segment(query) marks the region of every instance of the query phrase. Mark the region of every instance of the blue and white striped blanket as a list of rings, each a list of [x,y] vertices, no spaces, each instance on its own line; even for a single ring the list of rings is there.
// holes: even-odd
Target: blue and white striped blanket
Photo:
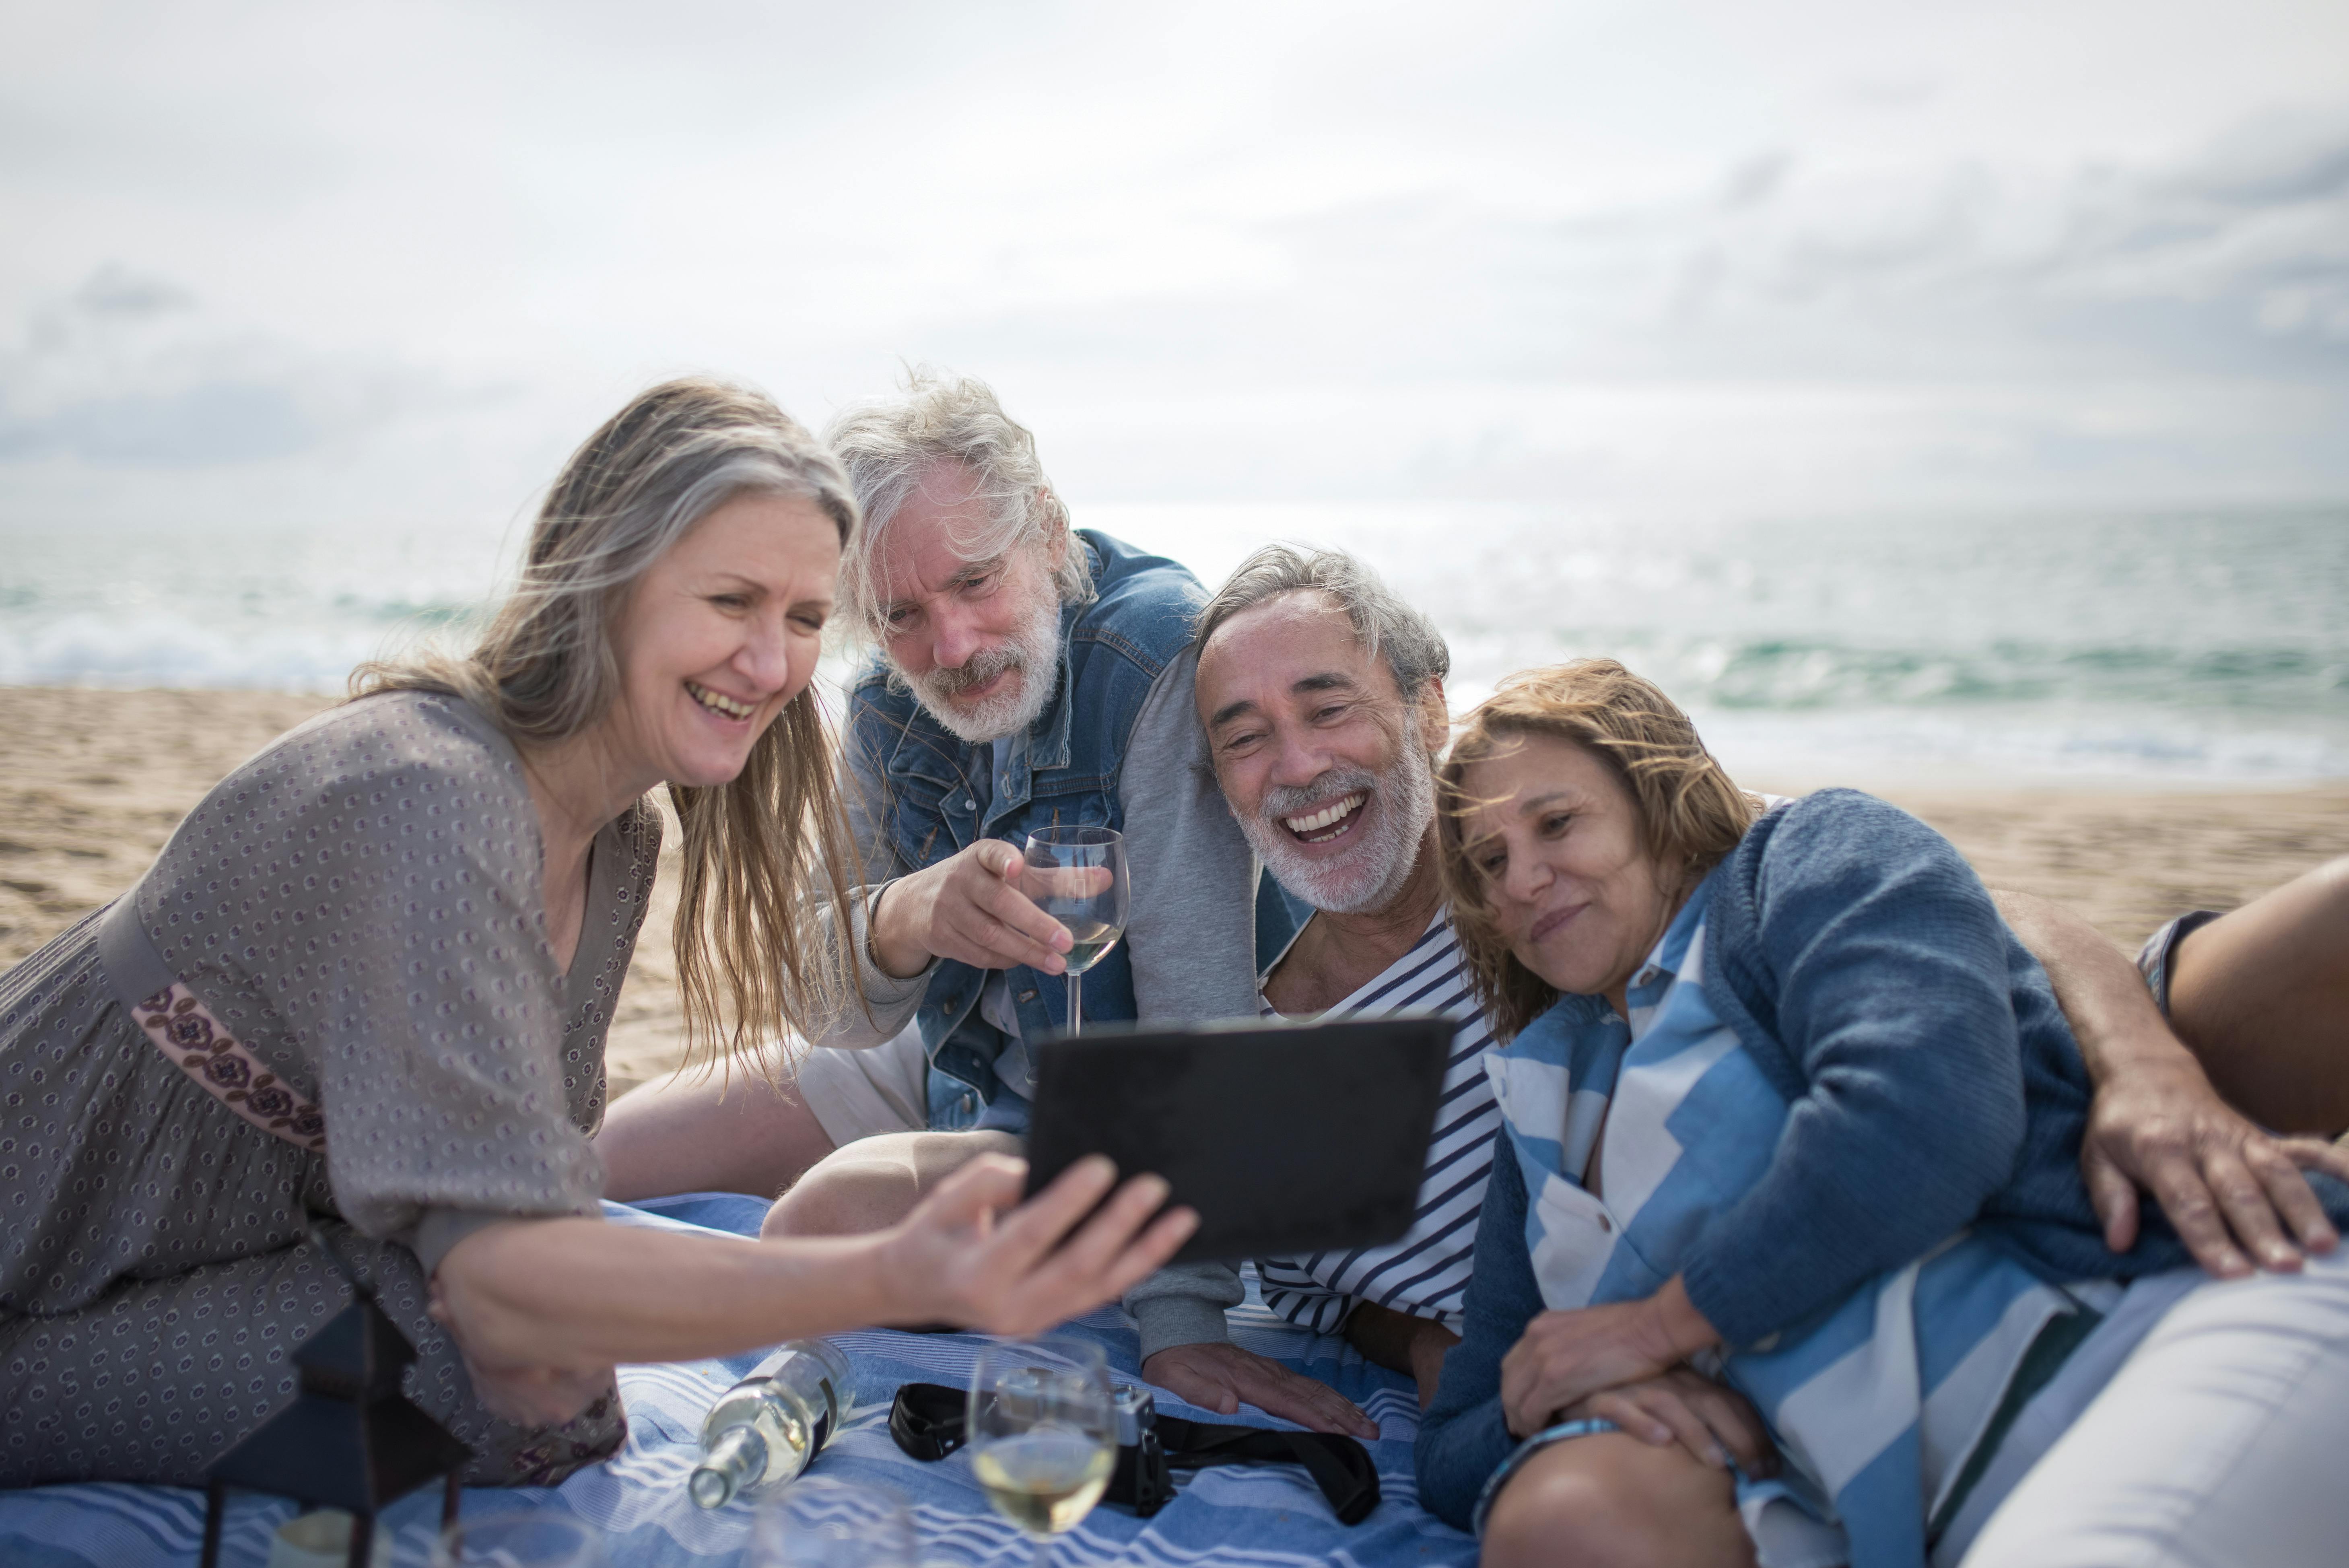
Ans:
[[[1371,1447],[1384,1498],[1369,1520],[1350,1528],[1340,1525],[1299,1467],[1225,1466],[1182,1478],[1179,1498],[1149,1521],[1102,1505],[1053,1550],[1055,1566],[1115,1562],[1200,1567],[1335,1563],[1362,1568],[1475,1563],[1475,1543],[1418,1508],[1411,1459],[1419,1410],[1409,1381],[1367,1363],[1340,1339],[1305,1333],[1253,1306],[1232,1314],[1236,1340],[1330,1382],[1379,1421],[1383,1437]],[[614,1568],[733,1568],[749,1540],[750,1505],[702,1511],[684,1493],[698,1423],[711,1400],[759,1358],[753,1352],[729,1359],[623,1367],[619,1375],[630,1426],[625,1450],[554,1489],[468,1491],[467,1513],[525,1507],[565,1510],[603,1528]],[[1029,1563],[1030,1546],[987,1504],[961,1455],[930,1465],[905,1459],[889,1438],[885,1420],[895,1388],[904,1382],[964,1383],[983,1338],[877,1330],[837,1336],[856,1369],[856,1407],[848,1425],[810,1471],[891,1487],[914,1503],[923,1564]],[[204,1500],[197,1490],[91,1483],[0,1494],[0,1563],[8,1568],[191,1568],[200,1554]],[[765,1205],[749,1198],[702,1194],[635,1207],[606,1205],[608,1217],[622,1222],[754,1234]],[[263,1568],[270,1532],[294,1511],[290,1502],[236,1493],[222,1554],[227,1568]],[[438,1488],[426,1488],[388,1512],[398,1568],[424,1563],[438,1513]],[[1138,1382],[1135,1334],[1113,1306],[1071,1326],[1105,1345],[1113,1375]],[[1231,1419],[1159,1393],[1161,1410],[1195,1418]]]

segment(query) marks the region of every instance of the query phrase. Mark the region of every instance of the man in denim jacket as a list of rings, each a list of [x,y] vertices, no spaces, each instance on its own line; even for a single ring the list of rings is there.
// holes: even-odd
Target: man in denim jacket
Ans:
[[[1066,933],[1023,889],[1022,849],[1030,833],[1050,825],[1107,826],[1126,836],[1133,900],[1125,938],[1084,975],[1085,1018],[1177,1023],[1253,1014],[1258,880],[1254,857],[1216,789],[1194,711],[1191,631],[1205,593],[1186,569],[1096,531],[1074,530],[1037,460],[1032,438],[976,380],[923,375],[902,398],[849,411],[827,435],[849,470],[865,517],[843,570],[843,603],[879,649],[854,686],[844,728],[847,796],[863,861],[864,892],[854,933],[864,1001],[802,1066],[797,1087],[833,1152],[802,1177],[768,1221],[770,1233],[838,1233],[894,1223],[927,1187],[980,1150],[1018,1151],[1033,1089],[1030,1043],[1067,1026]],[[1267,940],[1286,941],[1287,904],[1268,897]],[[1133,1301],[1149,1336],[1148,1287]]]

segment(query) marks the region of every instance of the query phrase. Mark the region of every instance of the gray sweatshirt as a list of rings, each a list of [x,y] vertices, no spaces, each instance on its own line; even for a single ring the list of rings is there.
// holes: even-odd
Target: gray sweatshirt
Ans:
[[[1138,1018],[1153,1023],[1179,1024],[1257,1016],[1254,914],[1257,865],[1213,777],[1207,742],[1194,708],[1195,658],[1188,652],[1162,671],[1144,702],[1125,750],[1118,785],[1133,899],[1126,934]],[[853,758],[844,785],[870,882],[855,904],[854,948],[870,1018],[854,1008],[820,1044],[833,1047],[874,1047],[890,1040],[910,1022],[927,986],[929,969],[903,979],[885,975],[873,963],[864,935],[869,911],[888,882],[910,871],[859,805],[881,798],[878,781]],[[1143,1358],[1173,1346],[1226,1339],[1225,1309],[1244,1298],[1237,1273],[1221,1264],[1192,1264],[1160,1271],[1127,1295],[1124,1305],[1140,1325]],[[1014,1068],[1024,1077],[1025,1051]]]

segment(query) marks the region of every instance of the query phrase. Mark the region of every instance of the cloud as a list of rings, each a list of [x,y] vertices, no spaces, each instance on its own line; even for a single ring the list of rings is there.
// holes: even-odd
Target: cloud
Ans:
[[[96,268],[68,294],[28,313],[17,347],[0,351],[0,462],[61,459],[98,469],[193,469],[263,463],[359,438],[417,409],[450,400],[439,378],[394,364],[309,350],[209,315],[192,292],[170,278],[111,262]]]

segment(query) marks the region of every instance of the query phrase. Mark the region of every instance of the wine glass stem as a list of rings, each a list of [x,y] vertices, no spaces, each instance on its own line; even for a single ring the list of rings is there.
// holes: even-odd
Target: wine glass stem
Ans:
[[[1081,1033],[1081,1017],[1082,976],[1081,972],[1071,971],[1068,974],[1069,995],[1069,1035],[1073,1037]]]

